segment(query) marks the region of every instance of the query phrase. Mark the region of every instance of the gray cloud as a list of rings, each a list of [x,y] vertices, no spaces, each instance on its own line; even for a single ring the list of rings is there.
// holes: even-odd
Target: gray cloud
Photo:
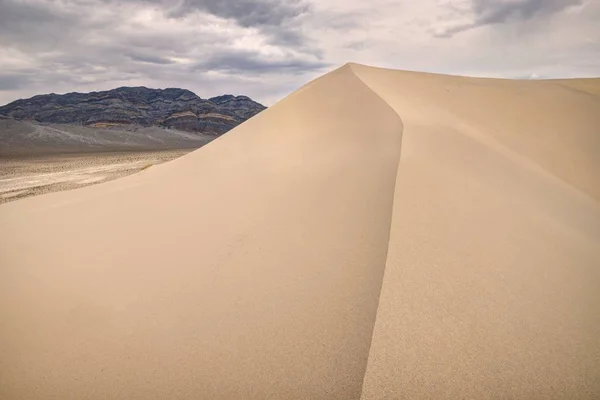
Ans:
[[[255,28],[265,35],[268,42],[307,49],[307,40],[302,34],[297,18],[309,12],[310,7],[302,0],[101,0],[65,0],[64,3],[72,7],[59,7],[56,2],[43,0],[0,0],[0,45],[31,47],[38,49],[59,45],[64,41],[79,42],[92,31],[97,30],[111,34],[111,28],[126,22],[128,15],[122,13],[120,7],[128,5],[150,6],[172,19],[185,19],[199,12],[233,21],[242,28]],[[155,47],[161,42],[161,37],[152,37],[145,32],[144,36],[135,37],[133,33],[123,39],[142,47]],[[168,38],[162,43],[170,47],[182,41]],[[96,17],[97,11],[105,11],[113,8],[108,17]],[[203,41],[202,37],[196,37],[194,42]],[[204,38],[207,42],[212,38]]]
[[[173,64],[175,62],[171,60],[163,57],[151,55],[142,54],[133,52],[135,53],[130,54],[129,56],[132,60],[137,61],[148,63],[163,65]]]
[[[0,73],[0,91],[7,90],[11,90],[20,89],[26,86],[29,81],[29,77],[24,74],[6,73]]]
[[[311,40],[302,35],[298,19],[310,10],[304,2],[295,0],[242,0],[208,1],[188,0],[179,1],[153,0],[65,0],[60,2],[41,0],[0,0],[0,69],[3,73],[0,85],[0,100],[3,91],[9,94],[19,90],[42,92],[46,90],[59,91],[61,87],[77,86],[84,90],[113,82],[118,85],[154,82],[165,85],[187,87],[215,82],[239,82],[239,74],[255,76],[245,82],[250,87],[260,74],[279,74],[284,72],[298,74],[326,66],[319,59],[320,51]],[[15,56],[14,63],[2,58],[2,51],[9,51]],[[272,47],[268,50],[276,56],[263,54],[265,47],[257,44],[261,41]],[[202,73],[219,72],[218,78],[213,74],[206,78]]]
[[[29,3],[11,0],[0,0],[0,44],[4,46],[25,46],[33,49],[50,46],[58,43],[66,37],[68,37],[72,28],[79,20],[77,15],[69,12],[60,12],[55,10],[51,3]]]
[[[203,11],[224,18],[234,19],[240,25],[245,27],[276,26],[280,25],[289,21],[308,11],[309,7],[306,3],[298,0],[183,0],[170,9],[168,12],[170,16],[178,18],[183,17],[193,11]]]
[[[596,28],[600,15],[600,2],[596,0],[577,1],[573,0],[453,0],[448,7],[437,7],[442,0],[399,1],[395,0],[374,0],[368,3],[359,0],[0,0],[0,104],[39,93],[104,90],[120,86],[183,87],[205,97],[228,93],[247,95],[267,105],[336,65],[351,61],[394,68],[495,77],[563,77],[600,75],[600,31]],[[432,29],[447,37],[466,30],[472,30],[451,40],[439,39],[431,34]],[[486,30],[471,29],[485,24]],[[581,7],[567,8],[582,3]]]
[[[521,20],[527,20],[537,15],[550,14],[560,11],[568,7],[581,4],[582,0],[529,0],[511,1],[485,0],[474,0],[474,9],[477,16],[477,22],[480,24],[491,24],[502,23],[512,19]]]
[[[450,37],[456,34],[464,31],[482,26],[500,24],[517,21],[526,21],[536,17],[551,15],[573,6],[582,4],[582,0],[472,0],[470,10],[474,16],[473,21],[450,28],[436,34],[439,37]],[[456,8],[451,5],[450,6],[456,12]]]
[[[125,0],[125,1],[151,4],[161,9],[170,18],[182,19],[196,12],[202,12],[235,21],[239,26],[249,28],[256,28],[269,35],[271,42],[278,44],[300,45],[304,43],[305,38],[299,30],[297,20],[301,16],[310,12],[310,4],[303,0],[181,0],[177,1],[169,0]],[[120,2],[124,0],[108,0]]]
[[[204,61],[195,64],[193,69],[197,71],[218,71],[232,73],[247,73],[254,74],[267,73],[271,71],[284,71],[294,73],[299,73],[314,70],[320,70],[331,66],[329,64],[319,61],[303,60],[299,59],[277,60],[270,60],[265,57],[259,57],[254,53],[243,51],[237,52],[223,53]]]

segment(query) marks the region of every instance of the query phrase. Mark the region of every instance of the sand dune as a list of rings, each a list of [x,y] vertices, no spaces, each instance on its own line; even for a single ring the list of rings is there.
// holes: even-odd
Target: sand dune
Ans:
[[[131,399],[317,399],[596,398],[600,393],[600,179],[598,80],[526,82],[455,77],[397,71],[348,64],[316,80],[198,151],[132,176],[94,186],[20,200],[0,206],[0,398]]]

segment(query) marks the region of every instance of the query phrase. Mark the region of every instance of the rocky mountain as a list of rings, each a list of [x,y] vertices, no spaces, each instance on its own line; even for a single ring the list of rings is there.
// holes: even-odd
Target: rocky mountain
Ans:
[[[30,120],[42,123],[82,125],[93,128],[117,128],[132,125],[144,127],[159,127],[211,135],[221,135],[266,108],[262,105],[245,96],[224,95],[204,100],[189,90],[175,88],[161,89],[152,89],[144,87],[121,87],[113,90],[99,92],[38,95],[28,99],[17,100],[0,108],[0,118],[7,117],[17,120]]]

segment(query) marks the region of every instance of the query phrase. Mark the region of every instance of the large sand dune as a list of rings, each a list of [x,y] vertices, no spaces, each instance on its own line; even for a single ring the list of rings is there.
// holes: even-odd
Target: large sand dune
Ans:
[[[314,81],[202,149],[139,174],[95,186],[16,201],[0,206],[0,399],[380,399],[535,398],[594,399],[600,395],[600,80],[526,82],[455,77],[387,70],[349,64]]]

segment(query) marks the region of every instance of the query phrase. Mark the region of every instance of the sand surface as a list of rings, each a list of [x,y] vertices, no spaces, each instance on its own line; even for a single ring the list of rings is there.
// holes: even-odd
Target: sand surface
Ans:
[[[0,205],[0,398],[5,399],[526,399],[594,399],[600,396],[600,102],[600,80],[520,81],[465,78],[387,70],[349,64],[316,80],[201,149],[138,174],[76,190],[42,195]]]
[[[58,191],[74,189],[93,184],[105,182],[145,170],[152,166],[174,159],[190,152],[192,148],[182,150],[145,151],[137,152],[93,153],[54,155],[0,158],[0,204],[36,195]]]

